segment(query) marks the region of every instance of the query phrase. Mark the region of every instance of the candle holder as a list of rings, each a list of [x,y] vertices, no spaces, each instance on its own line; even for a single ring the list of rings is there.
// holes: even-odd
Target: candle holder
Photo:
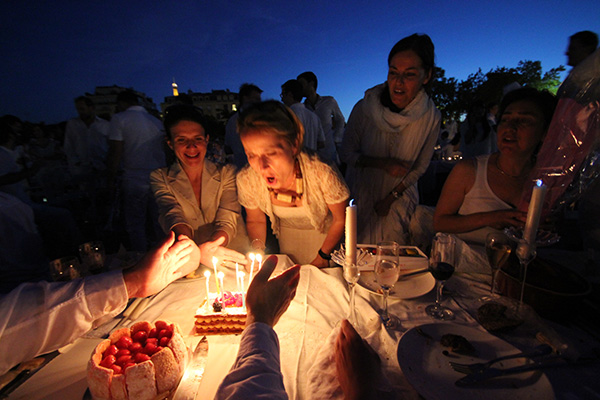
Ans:
[[[349,310],[348,319],[352,325],[356,326],[358,322],[356,315],[355,304],[355,286],[359,279],[360,275],[360,271],[357,265],[354,263],[345,262],[343,269],[343,275],[348,285],[350,290],[349,295]]]

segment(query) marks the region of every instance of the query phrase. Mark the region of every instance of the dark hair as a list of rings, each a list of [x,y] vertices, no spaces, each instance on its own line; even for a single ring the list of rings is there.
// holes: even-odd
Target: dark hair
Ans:
[[[167,139],[171,140],[171,128],[173,127],[182,121],[188,121],[195,122],[201,125],[205,131],[205,134],[208,134],[208,122],[206,118],[199,109],[191,105],[185,104],[176,104],[169,107],[165,110],[165,114],[163,122],[167,136]]]
[[[544,122],[544,131],[548,128],[552,119],[557,103],[557,98],[546,90],[540,91],[531,87],[525,87],[508,92],[501,101],[498,116],[499,121],[509,105],[515,102],[524,100],[529,101],[537,105],[543,114]]]
[[[318,85],[318,81],[316,75],[311,71],[306,71],[297,76],[297,80],[303,79],[305,80],[309,83],[314,83],[314,87],[316,91]]]
[[[237,129],[241,137],[247,133],[260,131],[273,134],[284,139],[293,147],[295,146],[299,151],[301,149],[304,138],[304,129],[301,123],[291,109],[280,102],[273,100],[266,101],[254,104],[240,112],[237,123]]]
[[[394,45],[389,54],[388,59],[388,66],[389,66],[394,55],[400,52],[410,50],[414,51],[418,55],[421,60],[423,67],[427,73],[431,71],[432,75],[435,65],[435,60],[434,45],[429,36],[425,34],[416,34],[403,38]]]
[[[286,81],[281,87],[283,92],[287,92],[291,93],[294,100],[298,102],[302,100],[303,96],[303,89],[302,85],[298,80],[293,79]]]
[[[15,137],[15,134],[8,121],[4,118],[0,119],[0,145],[3,145],[9,142],[10,139]]]
[[[74,103],[82,102],[86,104],[86,106],[90,107],[94,107],[95,105],[94,103],[89,97],[85,96],[79,96],[74,99]]]
[[[579,43],[584,46],[594,50],[597,48],[599,42],[598,35],[591,31],[585,30],[587,31],[581,31],[574,34],[568,38],[572,41],[575,41]]]
[[[124,90],[117,95],[116,101],[119,102],[123,102],[131,105],[135,105],[139,104],[138,97],[132,90]]]
[[[249,83],[245,83],[240,86],[239,93],[239,100],[241,103],[243,98],[248,96],[253,92],[257,92],[262,93],[263,91],[257,86],[253,84]]]

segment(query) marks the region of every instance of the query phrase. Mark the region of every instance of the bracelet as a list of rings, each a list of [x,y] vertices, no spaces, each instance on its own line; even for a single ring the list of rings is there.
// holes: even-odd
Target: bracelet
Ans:
[[[265,243],[260,239],[257,238],[251,241],[251,247],[255,250],[264,250],[266,247]],[[258,246],[254,244],[257,242],[258,242]]]
[[[325,260],[331,260],[331,258],[332,258],[330,254],[327,254],[320,249],[319,249],[318,253],[321,258]]]

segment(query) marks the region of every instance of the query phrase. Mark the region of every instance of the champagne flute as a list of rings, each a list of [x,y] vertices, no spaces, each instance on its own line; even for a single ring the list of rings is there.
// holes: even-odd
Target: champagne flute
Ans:
[[[426,307],[426,313],[436,319],[447,320],[451,320],[455,318],[453,311],[447,307],[441,305],[442,290],[446,280],[450,278],[454,272],[455,268],[455,239],[450,235],[442,233],[437,233],[432,242],[432,246],[429,269],[431,273],[437,281],[437,290],[435,303]]]
[[[395,329],[399,324],[396,318],[388,314],[388,300],[389,292],[398,280],[400,272],[398,261],[399,251],[399,244],[395,242],[381,242],[377,244],[377,250],[375,268],[375,273],[376,279],[383,292],[383,310],[381,316],[381,320],[386,328]]]
[[[536,248],[536,244],[530,244],[526,239],[520,239],[517,243],[516,254],[519,260],[521,267],[522,280],[521,287],[519,302],[517,312],[521,315],[523,312],[523,301],[525,285],[526,281],[527,269],[530,263],[537,256]]]
[[[491,268],[492,274],[490,294],[480,298],[480,301],[484,302],[496,300],[498,296],[496,293],[496,282],[498,273],[500,269],[508,259],[512,249],[510,240],[506,235],[501,232],[490,232],[486,238],[486,253]]]
[[[349,286],[350,290],[349,297],[349,309],[350,307],[348,318],[351,323],[355,326],[357,325],[358,321],[356,317],[355,302],[355,286],[358,281],[360,276],[360,272],[358,267],[356,264],[345,261],[343,269],[343,274],[344,278]]]

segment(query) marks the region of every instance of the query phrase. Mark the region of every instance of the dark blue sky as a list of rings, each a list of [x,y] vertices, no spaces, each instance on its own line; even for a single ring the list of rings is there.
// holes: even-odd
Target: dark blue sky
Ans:
[[[292,2],[262,1],[72,1],[7,1],[2,3],[0,46],[2,56],[0,96],[0,115],[10,113],[33,122],[55,123],[76,115],[71,99],[98,86],[120,85],[144,92],[158,104],[170,93],[173,76],[182,91],[238,90],[241,83],[252,82],[264,89],[263,98],[279,98],[280,84],[306,70],[313,70],[319,78],[318,92],[336,97],[346,118],[365,90],[386,80],[388,52],[398,39],[416,32],[429,34],[436,47],[436,63],[446,70],[446,76],[462,80],[479,68],[485,72],[497,66],[515,67],[520,60],[541,60],[543,71],[567,63],[564,55],[569,35],[584,29],[600,32],[600,2],[596,0],[582,1],[413,1],[352,2],[339,0]]]

